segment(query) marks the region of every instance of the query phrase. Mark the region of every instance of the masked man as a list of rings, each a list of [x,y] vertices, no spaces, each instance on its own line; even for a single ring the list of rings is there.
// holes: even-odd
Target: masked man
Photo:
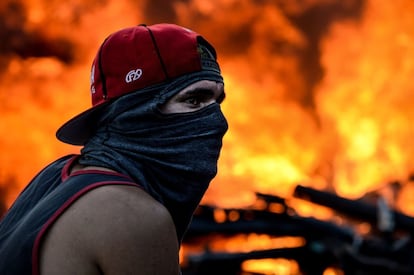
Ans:
[[[173,24],[158,24],[150,26],[141,25],[120,30],[110,35],[102,44],[92,64],[90,89],[93,106],[65,123],[57,132],[58,139],[70,144],[83,146],[80,155],[72,155],[61,158],[44,168],[28,185],[2,219],[0,225],[0,274],[43,274],[90,274],[121,275],[134,274],[179,274],[178,253],[181,241],[190,222],[193,213],[217,171],[217,162],[221,148],[223,136],[227,129],[227,122],[220,109],[220,104],[224,99],[224,85],[214,48],[200,34]]]

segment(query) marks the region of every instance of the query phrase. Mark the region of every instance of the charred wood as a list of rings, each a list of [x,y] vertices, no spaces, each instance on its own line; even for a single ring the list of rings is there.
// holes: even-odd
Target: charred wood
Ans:
[[[294,189],[294,196],[321,205],[328,207],[347,216],[352,218],[369,222],[376,225],[378,222],[378,206],[366,203],[360,200],[353,200],[341,197],[331,193],[321,191],[311,188],[299,185]],[[402,230],[410,232],[414,232],[414,218],[403,214],[395,210],[390,210],[394,221],[396,231],[397,230]]]
[[[325,238],[328,236],[334,235],[336,239],[351,243],[354,239],[354,231],[350,228],[337,226],[333,223],[319,220],[314,218],[302,217],[295,215],[289,215],[285,213],[274,213],[266,211],[237,209],[226,209],[227,212],[235,211],[239,213],[240,217],[237,221],[228,221],[217,223],[212,216],[213,208],[209,206],[200,206],[192,221],[191,225],[186,235],[186,241],[190,241],[194,237],[206,236],[210,234],[220,234],[227,235],[257,233],[258,234],[267,234],[271,236],[301,236],[307,238]]]
[[[303,274],[322,275],[324,270],[331,264],[335,262],[333,255],[330,255],[327,250],[324,250],[319,248],[315,249],[316,245],[308,245],[299,247],[272,249],[248,252],[244,253],[220,253],[206,252],[202,254],[190,256],[188,259],[188,264],[183,270],[183,275],[235,275],[240,273],[242,263],[247,260],[258,259],[281,258],[296,260],[301,267]]]
[[[378,234],[374,231],[362,235],[358,233],[352,223],[343,223],[339,224],[310,217],[302,217],[287,205],[283,198],[264,194],[257,194],[258,199],[264,200],[267,204],[278,204],[282,206],[283,212],[273,212],[269,206],[259,209],[216,208],[211,206],[202,205],[197,209],[183,244],[204,243],[205,251],[200,254],[186,255],[186,264],[183,268],[183,275],[202,275],[207,274],[224,275],[262,275],[258,273],[249,273],[242,270],[243,261],[258,259],[281,258],[294,260],[299,264],[301,275],[316,275],[323,274],[327,267],[336,267],[343,271],[343,275],[368,275],[385,274],[408,275],[414,274],[414,242],[412,237],[413,219],[387,207],[369,204],[360,200],[350,200],[331,194],[298,185],[295,191],[295,196],[307,199],[315,203],[329,207],[338,212],[344,214],[344,218],[349,217],[373,224],[378,222],[379,211],[392,211],[390,216],[396,219],[395,226],[391,227],[393,231],[398,230],[399,235],[392,232]],[[286,248],[276,248],[264,250],[247,252],[226,252],[210,251],[209,242],[218,237],[222,240],[237,235],[243,234],[247,236],[252,233],[278,237],[301,237],[306,241],[296,247]],[[229,217],[237,217],[237,219],[231,218],[221,219],[219,223],[215,218],[215,211],[219,211]]]

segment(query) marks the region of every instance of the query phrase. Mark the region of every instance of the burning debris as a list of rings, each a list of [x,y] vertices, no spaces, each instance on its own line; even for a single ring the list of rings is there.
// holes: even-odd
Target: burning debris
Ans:
[[[190,246],[195,244],[202,247],[204,251],[186,254],[186,258],[184,262],[184,275],[223,274],[221,275],[260,274],[301,274],[322,275],[328,268],[335,268],[338,274],[373,274],[414,274],[414,246],[412,232],[414,232],[414,218],[384,206],[384,200],[378,199],[377,205],[360,200],[351,200],[329,193],[298,185],[295,189],[295,196],[330,208],[345,219],[351,219],[341,225],[331,221],[324,221],[309,217],[298,215],[295,210],[288,206],[283,198],[271,195],[257,194],[258,199],[265,202],[265,207],[259,210],[255,208],[235,209],[223,209],[204,205],[200,207],[192,223],[185,241],[186,245]],[[214,251],[209,246],[217,239],[222,242],[230,241],[233,236],[242,235],[246,236],[247,243],[249,234],[266,235],[270,237],[289,237],[302,238],[293,247],[287,247],[269,248],[258,250],[228,252],[224,251]],[[251,260],[280,259],[287,259],[298,263],[299,270],[277,273],[276,268],[265,273],[254,272],[250,273],[243,269],[244,262]],[[370,232],[360,233],[354,225],[358,222],[369,224]],[[218,222],[215,214],[218,210],[224,212],[226,218]],[[278,211],[272,211],[276,203]],[[231,215],[236,215],[237,219],[232,219]]]

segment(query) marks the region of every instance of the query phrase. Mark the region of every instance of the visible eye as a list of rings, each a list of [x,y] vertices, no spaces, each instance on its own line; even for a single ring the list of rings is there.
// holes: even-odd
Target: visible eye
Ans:
[[[187,104],[191,107],[193,108],[197,108],[203,105],[203,103],[205,103],[209,101],[209,99],[207,96],[203,95],[191,95],[193,96],[189,96],[183,99],[183,102]]]
[[[222,103],[225,97],[225,94],[222,85],[212,82],[207,82],[205,81],[200,84],[194,85],[194,87],[189,86],[189,88],[184,89],[175,95],[166,102],[158,107],[161,112],[166,114],[177,113],[182,113],[195,111],[202,108],[214,103]]]

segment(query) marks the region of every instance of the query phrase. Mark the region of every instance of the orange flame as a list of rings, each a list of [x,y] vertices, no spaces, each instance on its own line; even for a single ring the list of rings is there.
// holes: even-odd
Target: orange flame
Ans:
[[[8,207],[20,191],[40,168],[62,154],[78,152],[78,148],[59,143],[54,137],[55,130],[71,116],[89,107],[88,83],[90,63],[100,42],[111,32],[122,27],[139,23],[174,22],[199,31],[216,45],[225,78],[228,97],[223,107],[230,125],[219,164],[219,173],[202,202],[225,207],[237,207],[250,205],[255,201],[254,191],[273,194],[289,198],[295,185],[299,183],[322,189],[334,190],[341,196],[355,198],[382,187],[391,181],[400,181],[402,185],[400,194],[394,201],[401,211],[414,216],[414,201],[411,195],[414,186],[409,177],[414,170],[412,138],[414,134],[414,37],[413,2],[409,0],[382,1],[366,0],[248,1],[223,0],[205,1],[87,1],[5,0],[0,5],[0,19],[8,32],[0,33],[7,46],[0,46],[0,109],[2,114],[0,128],[0,190],[7,190],[6,203]],[[315,214],[325,218],[332,214],[329,210],[310,207],[292,199],[298,210],[307,215]],[[44,45],[48,45],[49,54],[42,51]]]

